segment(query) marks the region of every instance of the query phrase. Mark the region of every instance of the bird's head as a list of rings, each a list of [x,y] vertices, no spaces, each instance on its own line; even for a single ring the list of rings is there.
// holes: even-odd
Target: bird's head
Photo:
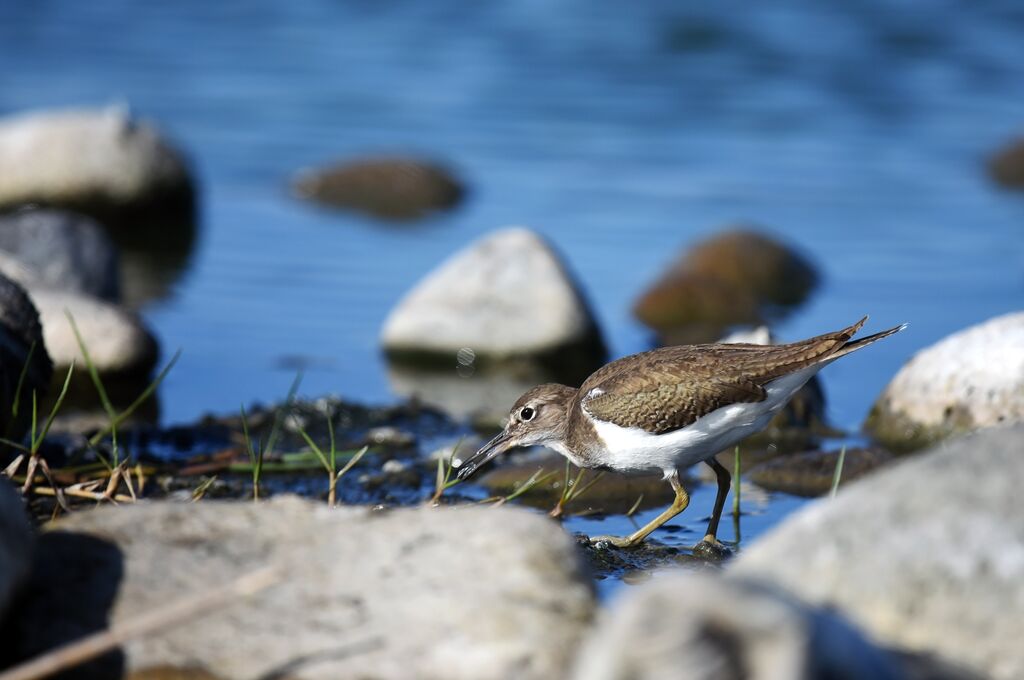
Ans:
[[[532,388],[520,397],[510,411],[507,423],[502,432],[491,440],[465,461],[454,459],[451,464],[458,469],[457,477],[461,480],[468,478],[480,467],[501,453],[518,446],[546,445],[561,442],[564,438],[568,408],[576,393],[575,389],[561,384],[549,383]]]

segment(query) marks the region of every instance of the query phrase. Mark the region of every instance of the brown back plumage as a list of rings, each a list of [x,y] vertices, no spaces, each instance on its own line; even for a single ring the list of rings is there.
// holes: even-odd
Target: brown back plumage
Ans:
[[[590,376],[579,389],[583,408],[595,418],[624,427],[638,427],[658,435],[687,426],[706,414],[730,404],[759,402],[766,398],[765,385],[775,379],[814,365],[833,360],[901,330],[901,326],[853,342],[849,341],[866,321],[865,317],[858,322],[842,330],[784,345],[712,344],[667,347],[622,358],[603,367]]]

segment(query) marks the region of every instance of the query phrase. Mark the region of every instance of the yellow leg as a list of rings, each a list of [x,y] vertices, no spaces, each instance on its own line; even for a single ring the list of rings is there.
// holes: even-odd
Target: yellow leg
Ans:
[[[686,509],[689,503],[689,496],[679,480],[678,472],[674,472],[667,478],[675,492],[675,499],[669,507],[650,522],[627,537],[600,536],[591,538],[591,543],[606,542],[620,548],[629,548],[641,543],[648,535]]]

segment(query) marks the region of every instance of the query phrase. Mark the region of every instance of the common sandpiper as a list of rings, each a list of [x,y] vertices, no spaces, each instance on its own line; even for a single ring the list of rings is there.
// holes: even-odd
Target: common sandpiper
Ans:
[[[848,328],[788,344],[774,345],[739,344],[709,344],[666,347],[621,358],[598,369],[577,388],[555,383],[542,384],[524,393],[512,407],[504,430],[466,460],[452,460],[463,481],[496,456],[514,447],[542,445],[553,449],[581,468],[597,468],[628,474],[662,473],[675,492],[675,499],[665,511],[627,537],[592,537],[619,547],[633,547],[688,506],[690,497],[680,482],[680,473],[702,460],[714,470],[719,488],[705,537],[695,548],[714,553],[726,552],[715,536],[731,480],[730,472],[713,457],[764,428],[802,385],[829,363],[906,328],[905,324],[854,341],[850,340],[865,323],[867,316]]]

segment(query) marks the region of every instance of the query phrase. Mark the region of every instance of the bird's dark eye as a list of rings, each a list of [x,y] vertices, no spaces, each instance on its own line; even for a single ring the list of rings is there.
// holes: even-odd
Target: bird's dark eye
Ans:
[[[523,421],[529,421],[534,417],[535,413],[534,409],[528,407],[524,407],[520,412],[520,416]]]

